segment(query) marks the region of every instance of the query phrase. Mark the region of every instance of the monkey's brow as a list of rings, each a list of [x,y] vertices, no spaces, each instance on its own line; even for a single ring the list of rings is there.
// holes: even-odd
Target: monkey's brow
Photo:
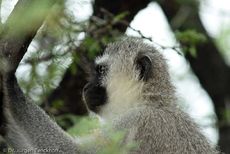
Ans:
[[[104,54],[104,55],[97,57],[96,56],[95,63],[96,64],[102,64],[106,63],[109,59],[109,55],[108,54]]]

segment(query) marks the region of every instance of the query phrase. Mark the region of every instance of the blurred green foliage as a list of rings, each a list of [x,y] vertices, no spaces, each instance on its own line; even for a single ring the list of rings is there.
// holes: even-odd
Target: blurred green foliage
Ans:
[[[45,0],[41,0],[39,1],[21,1],[16,5],[14,10],[17,10],[12,12],[12,15],[10,15],[7,21],[7,26],[5,27],[3,32],[8,32],[8,29],[10,29],[11,35],[14,37],[21,37],[21,35],[28,34],[28,32],[33,31],[33,29],[41,25],[38,24],[43,20],[43,17],[47,15],[50,10],[50,6],[52,6],[54,2],[53,0],[48,0],[50,1]],[[57,0],[58,4],[57,4],[55,9],[53,9],[53,13],[59,12],[61,7],[56,7],[63,5],[63,1],[61,0]],[[28,24],[28,22],[29,22],[32,24]],[[24,21],[29,21],[27,22]]]
[[[196,57],[196,46],[201,44],[205,42],[207,39],[204,34],[198,32],[194,30],[187,30],[185,31],[177,31],[176,30],[175,35],[177,39],[181,44],[181,46],[183,50],[185,53],[185,54],[189,53],[190,54],[194,57]]]
[[[87,54],[90,59],[92,59],[100,52],[101,48],[100,44],[99,44],[98,40],[93,39],[95,38],[90,37],[86,37],[84,40],[82,45],[88,48],[87,53]]]
[[[230,123],[230,109],[224,109],[223,114],[224,119],[223,123],[228,124]]]
[[[224,25],[223,25],[220,32],[215,40],[217,45],[220,50],[220,52],[222,55],[226,62],[227,63],[230,65],[230,51],[229,53],[230,49],[230,32],[229,23]],[[229,124],[230,122],[230,109],[227,108],[223,110],[223,114],[224,120],[222,122],[225,124]]]
[[[76,116],[72,117],[72,121],[74,124],[70,129],[69,127],[68,131],[71,135],[76,136],[82,136],[91,134],[94,130],[96,130],[100,128],[100,123],[98,118],[94,117],[95,118],[87,117],[79,117]]]
[[[220,51],[223,56],[223,57],[230,66],[230,41],[229,42],[230,38],[230,31],[229,24],[225,24],[227,25],[223,25],[223,27],[222,27],[220,32],[215,40],[217,45],[220,50]]]
[[[110,133],[111,135],[109,139],[110,142],[106,144],[106,145],[103,149],[98,152],[98,154],[128,154],[129,152],[129,151],[133,150],[137,147],[137,143],[130,143],[127,145],[122,144],[121,142],[123,139],[125,135],[125,133],[123,132],[113,132],[111,131]]]
[[[128,153],[129,150],[134,149],[138,146],[137,145],[136,143],[131,143],[127,145],[122,145],[122,142],[125,136],[125,131],[118,131],[114,132],[110,125],[104,123],[102,124],[96,116],[92,117],[83,117],[75,116],[71,114],[65,114],[67,115],[63,115],[56,117],[56,121],[64,128],[66,128],[67,132],[71,135],[82,140],[89,138],[93,136],[90,141],[88,140],[86,144],[86,145],[91,146],[99,145],[97,146],[103,145],[103,148],[98,151],[98,154],[124,154]],[[71,122],[73,125],[71,128],[69,125]]]
[[[178,4],[182,5],[186,5],[194,8],[198,8],[199,4],[199,1],[191,0],[176,0]]]

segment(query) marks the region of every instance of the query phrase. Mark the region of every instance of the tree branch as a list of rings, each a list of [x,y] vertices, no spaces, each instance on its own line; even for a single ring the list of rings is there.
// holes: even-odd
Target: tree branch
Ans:
[[[11,71],[16,71],[17,68],[21,60],[26,52],[29,45],[48,14],[55,1],[53,0],[39,0],[41,1],[33,0],[19,0],[9,17],[5,24],[0,27],[1,28],[0,35],[0,60],[1,64],[4,58],[7,58],[7,61],[10,63]],[[2,82],[2,74],[0,74],[0,134],[4,134],[4,129],[1,129],[4,121],[3,110],[3,106],[2,108],[3,103]],[[36,13],[36,16],[31,15],[31,14],[34,8],[35,9],[33,13]],[[38,10],[39,8],[39,12],[37,12]]]
[[[1,15],[2,15],[1,12],[2,8],[1,10],[2,4],[2,0],[0,0],[0,26],[2,24],[2,20]]]
[[[1,36],[0,43],[0,55],[2,56],[6,56],[11,64],[13,68],[11,69],[16,70],[17,67],[22,58],[26,52],[29,45],[48,14],[48,13],[55,2],[54,0],[42,0],[38,1],[34,0],[19,0],[14,9],[10,15],[8,19],[4,25],[0,35]]]

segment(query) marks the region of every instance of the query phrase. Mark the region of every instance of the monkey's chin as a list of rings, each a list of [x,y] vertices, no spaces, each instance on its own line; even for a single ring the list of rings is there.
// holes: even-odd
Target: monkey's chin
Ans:
[[[106,120],[98,114],[92,111],[89,111],[89,116],[93,118],[97,118],[99,120],[100,124],[106,124]]]

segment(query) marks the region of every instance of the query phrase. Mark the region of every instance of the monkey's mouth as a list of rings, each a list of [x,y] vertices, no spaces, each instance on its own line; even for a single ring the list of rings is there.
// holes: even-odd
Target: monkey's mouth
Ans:
[[[95,84],[90,83],[86,84],[83,90],[84,97],[86,104],[90,110],[92,110],[94,112],[98,113],[100,111],[100,107],[105,104],[106,104],[107,96],[106,91],[107,90],[103,87]]]

